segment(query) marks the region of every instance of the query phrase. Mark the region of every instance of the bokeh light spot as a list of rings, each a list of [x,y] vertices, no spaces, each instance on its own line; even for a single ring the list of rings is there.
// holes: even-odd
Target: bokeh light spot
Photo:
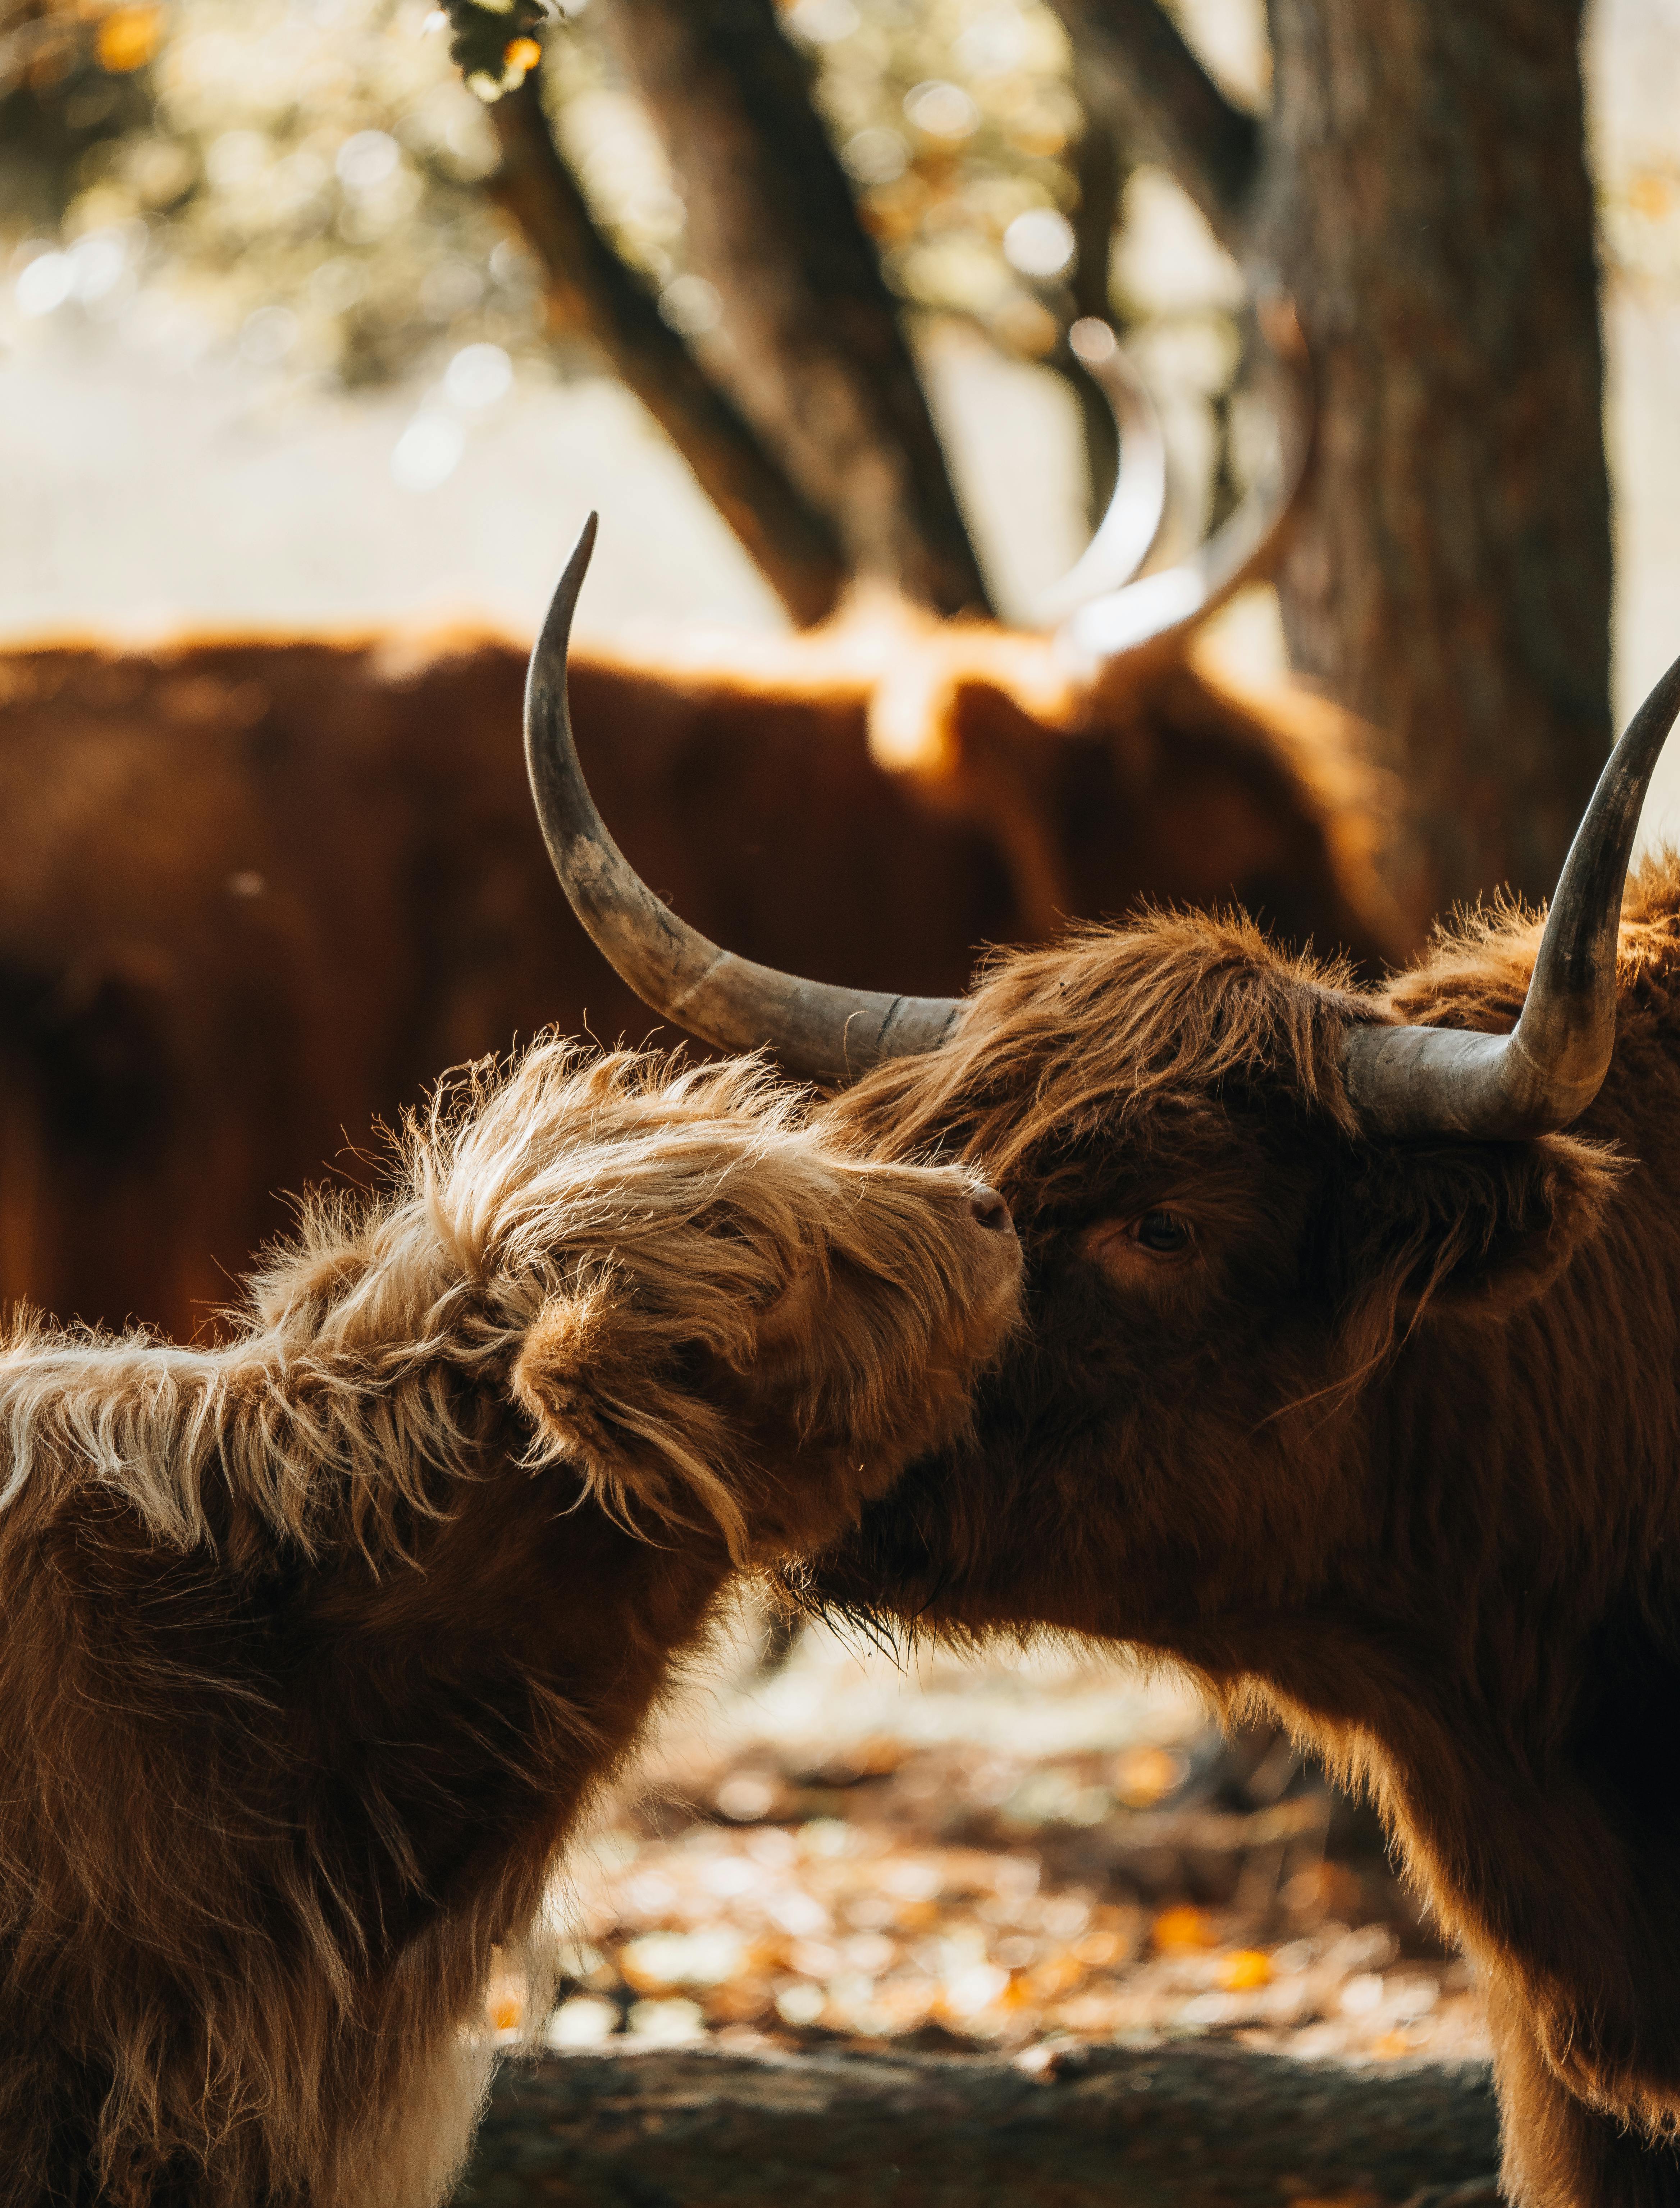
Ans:
[[[845,144],[841,159],[851,177],[861,183],[873,184],[891,183],[903,176],[909,164],[909,150],[903,138],[896,131],[874,126],[855,133]]]
[[[904,97],[904,113],[917,129],[933,138],[955,141],[971,135],[980,123],[980,111],[971,96],[961,87],[946,81],[934,80],[918,84]]]
[[[253,366],[272,367],[288,354],[297,336],[298,321],[291,310],[281,305],[271,305],[258,309],[248,317],[239,332],[238,348],[241,357]]]
[[[50,315],[70,297],[75,278],[69,254],[48,251],[30,261],[19,275],[15,285],[15,299],[19,312],[26,317],[39,318]]]
[[[1004,257],[1019,273],[1035,279],[1050,279],[1061,274],[1073,260],[1076,246],[1075,234],[1069,220],[1055,208],[1032,208],[1017,216],[1006,227],[1003,239]]]
[[[335,165],[340,180],[348,190],[359,193],[375,189],[395,172],[400,156],[397,141],[387,132],[373,129],[357,132],[345,141],[339,151]]]
[[[667,323],[683,335],[700,335],[716,327],[722,317],[722,299],[717,289],[704,279],[691,273],[675,277],[661,292],[658,303],[661,315]]]
[[[111,74],[129,74],[145,66],[154,56],[161,38],[163,11],[158,5],[117,8],[101,21],[96,38],[96,55],[101,67]]]
[[[853,0],[796,0],[784,18],[787,29],[801,40],[812,45],[834,44],[853,35],[861,27],[861,19]]]
[[[392,478],[400,489],[417,493],[436,489],[453,473],[465,451],[465,434],[461,423],[444,413],[425,412],[416,416],[404,430],[393,449],[389,465]]]
[[[513,374],[511,360],[502,347],[490,343],[477,343],[463,348],[451,360],[443,377],[444,392],[452,404],[468,411],[483,411],[499,403],[513,387]]]

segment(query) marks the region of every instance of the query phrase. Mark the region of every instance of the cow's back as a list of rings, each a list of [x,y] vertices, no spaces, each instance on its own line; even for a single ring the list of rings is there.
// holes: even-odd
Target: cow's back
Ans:
[[[583,936],[555,883],[532,817],[519,739],[524,652],[492,639],[405,642],[227,641],[141,655],[70,648],[15,653],[0,663],[0,783],[8,828],[0,915],[0,1295],[93,1321],[137,1318],[188,1333],[225,1300],[252,1249],[285,1221],[285,1195],[334,1165],[357,1171],[375,1117],[390,1120],[445,1067],[549,1026],[638,1041],[661,1031]],[[814,708],[699,682],[692,690],[584,655],[572,681],[579,736],[627,852],[687,917],[749,955],[833,977],[942,992],[963,987],[975,944],[1016,932],[1007,874],[983,834],[935,812],[869,760],[861,693]]]
[[[255,1246],[285,1223],[285,1195],[332,1167],[362,1172],[375,1119],[392,1120],[444,1068],[551,1025],[603,1040],[671,1041],[585,939],[553,877],[531,808],[520,742],[524,649],[460,633],[425,638],[201,640],[150,653],[63,646],[0,657],[0,792],[8,836],[0,882],[0,1297],[95,1321],[132,1317],[189,1334],[225,1301]],[[1046,935],[1066,916],[1119,915],[1137,900],[1249,899],[1297,932],[1371,959],[1393,945],[1372,918],[1375,879],[1347,854],[1363,814],[1325,802],[1265,716],[1221,699],[1185,664],[1151,669],[1147,684],[1030,703],[1047,647],[991,629],[891,635],[872,663],[843,632],[771,647],[763,664],[651,665],[584,650],[572,660],[573,717],[591,783],[633,865],[686,919],[741,955],[825,980],[927,994],[960,993],[979,946]],[[915,720],[906,756],[892,757],[887,705],[910,698]]]

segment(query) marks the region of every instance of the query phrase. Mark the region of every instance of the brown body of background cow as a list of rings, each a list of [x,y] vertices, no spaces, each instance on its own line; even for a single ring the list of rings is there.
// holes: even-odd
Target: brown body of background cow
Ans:
[[[222,1303],[247,1255],[285,1222],[283,1197],[418,1094],[440,1068],[555,1023],[610,1040],[647,1034],[649,1017],[570,918],[532,823],[518,739],[525,653],[501,641],[465,635],[339,644],[303,639],[190,643],[147,654],[68,646],[0,659],[0,780],[10,852],[0,903],[0,1296],[93,1322],[137,1317],[185,1336]],[[1042,937],[1066,914],[1117,914],[1139,902],[1239,898],[1284,931],[1376,964],[1405,939],[1369,862],[1370,824],[1346,719],[1305,692],[1250,700],[1192,664],[1181,636],[1119,656],[1089,681],[1070,678],[1048,638],[883,619],[660,669],[585,653],[573,668],[579,718],[632,858],[681,910],[764,961],[938,992],[961,987],[977,945]]]
[[[1680,857],[1651,861],[1622,897],[1641,801],[1680,699],[1677,662],[1623,736],[1575,841],[1545,933],[1519,914],[1478,921],[1371,995],[1340,970],[1285,955],[1248,921],[1172,915],[1001,957],[968,999],[909,1001],[750,970],[656,907],[621,864],[581,782],[563,708],[564,639],[588,536],[561,588],[534,665],[528,738],[547,837],[580,915],[657,1003],[679,997],[720,1044],[750,1027],[807,1075],[861,1073],[829,1119],[873,1154],[985,1158],[1015,1208],[1029,1261],[1029,1326],[981,1398],[973,1436],[921,1465],[813,1579],[819,1603],[958,1637],[1052,1626],[1164,1652],[1192,1666],[1227,1705],[1263,1702],[1377,1798],[1414,1877],[1486,1980],[1504,2117],[1506,2183],[1523,2208],[1671,2208],[1680,2198],[1680,1178],[1671,1134],[1680,1107]]]
[[[215,1352],[22,1328],[1,1344],[0,1756],[0,2199],[18,2208],[433,2208],[459,2165],[489,2062],[477,2025],[494,1952],[537,1941],[552,1860],[590,1793],[624,1756],[680,1656],[702,1644],[732,1569],[831,1540],[905,1461],[960,1424],[975,1373],[1014,1318],[1022,1267],[1006,1209],[967,1173],[869,1166],[803,1126],[804,1101],[748,1061],[669,1079],[659,1063],[587,1060],[550,1043],[496,1082],[474,1079],[410,1133],[396,1189],[361,1209],[323,1198],[255,1281],[233,1338]]]

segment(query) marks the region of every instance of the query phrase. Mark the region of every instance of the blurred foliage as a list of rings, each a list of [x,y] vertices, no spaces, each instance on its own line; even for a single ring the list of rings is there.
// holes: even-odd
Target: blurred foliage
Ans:
[[[35,257],[66,264],[21,291],[20,304],[40,311],[60,287],[106,315],[138,303],[152,333],[183,356],[218,336],[233,336],[253,363],[353,384],[400,374],[446,337],[531,345],[538,336],[537,271],[477,188],[495,165],[495,146],[483,105],[463,85],[420,0],[172,0],[172,4],[77,13],[56,45],[27,59],[0,96],[0,218],[26,265]]]
[[[536,60],[535,27],[544,30],[544,86],[560,141],[620,253],[653,279],[675,326],[698,336],[718,317],[717,295],[683,266],[683,198],[605,35],[601,0],[547,28],[543,0],[456,0],[452,17],[419,0],[144,0],[56,7],[0,0],[0,228],[21,261],[95,238],[75,267],[37,278],[36,305],[60,290],[115,309],[141,285],[153,295],[153,318],[182,339],[192,315],[261,363],[353,384],[402,374],[434,350],[480,340],[531,350],[542,340],[535,268],[479,188],[495,164],[489,118],[453,63],[453,52],[488,96]],[[815,62],[817,94],[894,285],[912,304],[978,318],[1013,352],[1039,357],[1052,350],[1071,309],[1059,282],[1073,253],[1074,152],[1082,124],[1065,36],[1043,0],[792,0],[785,27]]]
[[[1036,356],[1052,350],[1071,309],[1053,292],[1074,250],[1068,216],[1078,197],[1071,159],[1083,123],[1065,37],[1053,12],[1036,0],[797,0],[783,12],[784,28],[815,63],[816,98],[856,189],[866,223],[880,244],[888,281],[913,305],[981,317],[1011,350]],[[592,9],[551,38],[545,85],[560,140],[621,255],[670,291],[667,310],[679,327],[699,334],[717,312],[698,279],[683,279],[683,202],[632,92],[619,76]]]
[[[487,102],[536,67],[559,143],[608,238],[655,289],[666,319],[704,353],[712,331],[727,342],[724,299],[687,261],[684,197],[609,34],[609,0],[0,0],[0,297],[21,317],[85,314],[177,366],[228,345],[279,394],[439,375],[435,405],[392,464],[399,481],[423,489],[449,472],[468,418],[501,397],[519,360],[578,369],[599,364],[591,336],[548,317],[538,266],[488,190],[498,156]],[[1016,358],[1065,358],[1077,238],[1107,229],[1078,219],[1083,111],[1066,39],[1046,0],[784,0],[785,31],[811,60],[813,90],[891,284],[911,308],[976,325]],[[1190,539],[1228,503],[1226,397],[1237,367],[1240,279],[1186,198],[1157,170],[1131,171],[1111,255],[1109,297],[1164,405],[1181,483],[1202,485],[1181,507],[1175,537]],[[1217,0],[1237,19],[1258,18],[1252,0]]]
[[[1053,288],[1073,259],[1072,215],[1079,196],[1071,159],[1084,120],[1071,85],[1070,53],[1059,20],[1038,0],[999,5],[990,0],[927,0],[921,6],[867,4],[866,15],[850,0],[798,0],[787,19],[793,35],[813,42],[823,64],[817,93],[895,288],[916,303],[978,315],[1013,349],[1036,355],[1051,351],[1071,309]]]
[[[451,29],[450,56],[471,89],[487,102],[517,87],[541,62],[542,46],[534,35],[561,13],[557,0],[448,0],[446,9]]]

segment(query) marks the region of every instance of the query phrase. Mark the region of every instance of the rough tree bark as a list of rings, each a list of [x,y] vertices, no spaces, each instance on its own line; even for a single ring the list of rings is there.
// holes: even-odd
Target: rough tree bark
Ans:
[[[1607,746],[1611,557],[1592,197],[1584,161],[1577,0],[1270,0],[1275,104],[1263,128],[1230,104],[1153,0],[1053,0],[1077,44],[1137,134],[1177,175],[1256,280],[1280,278],[1295,294],[1321,378],[1316,475],[1279,582],[1295,663],[1369,719],[1403,792],[1404,818],[1388,862],[1391,886],[1419,918],[1505,882],[1534,899],[1548,895]]]
[[[490,108],[502,159],[488,189],[518,224],[544,269],[550,304],[565,321],[593,335],[625,381],[662,425],[797,622],[809,625],[833,611],[849,579],[846,556],[832,523],[796,486],[744,416],[695,360],[681,337],[663,321],[646,282],[624,264],[594,225],[579,188],[554,144],[534,77]]]
[[[859,2055],[749,2055],[689,2049],[563,2055],[501,2072],[456,2208],[782,2208],[792,2198],[813,2208],[1275,2208],[1291,2199],[1330,2208],[1497,2208],[1497,2123],[1488,2075],[1479,2066],[1409,2066],[1379,2075],[1205,2045],[1077,2053],[1035,2077],[998,2059]]]
[[[877,251],[861,222],[844,171],[811,100],[807,65],[779,30],[773,0],[615,0],[610,20],[627,67],[665,141],[686,192],[691,260],[724,297],[729,349],[718,369],[815,506],[835,517],[855,567],[889,578],[909,596],[942,613],[985,609],[987,595]]]

